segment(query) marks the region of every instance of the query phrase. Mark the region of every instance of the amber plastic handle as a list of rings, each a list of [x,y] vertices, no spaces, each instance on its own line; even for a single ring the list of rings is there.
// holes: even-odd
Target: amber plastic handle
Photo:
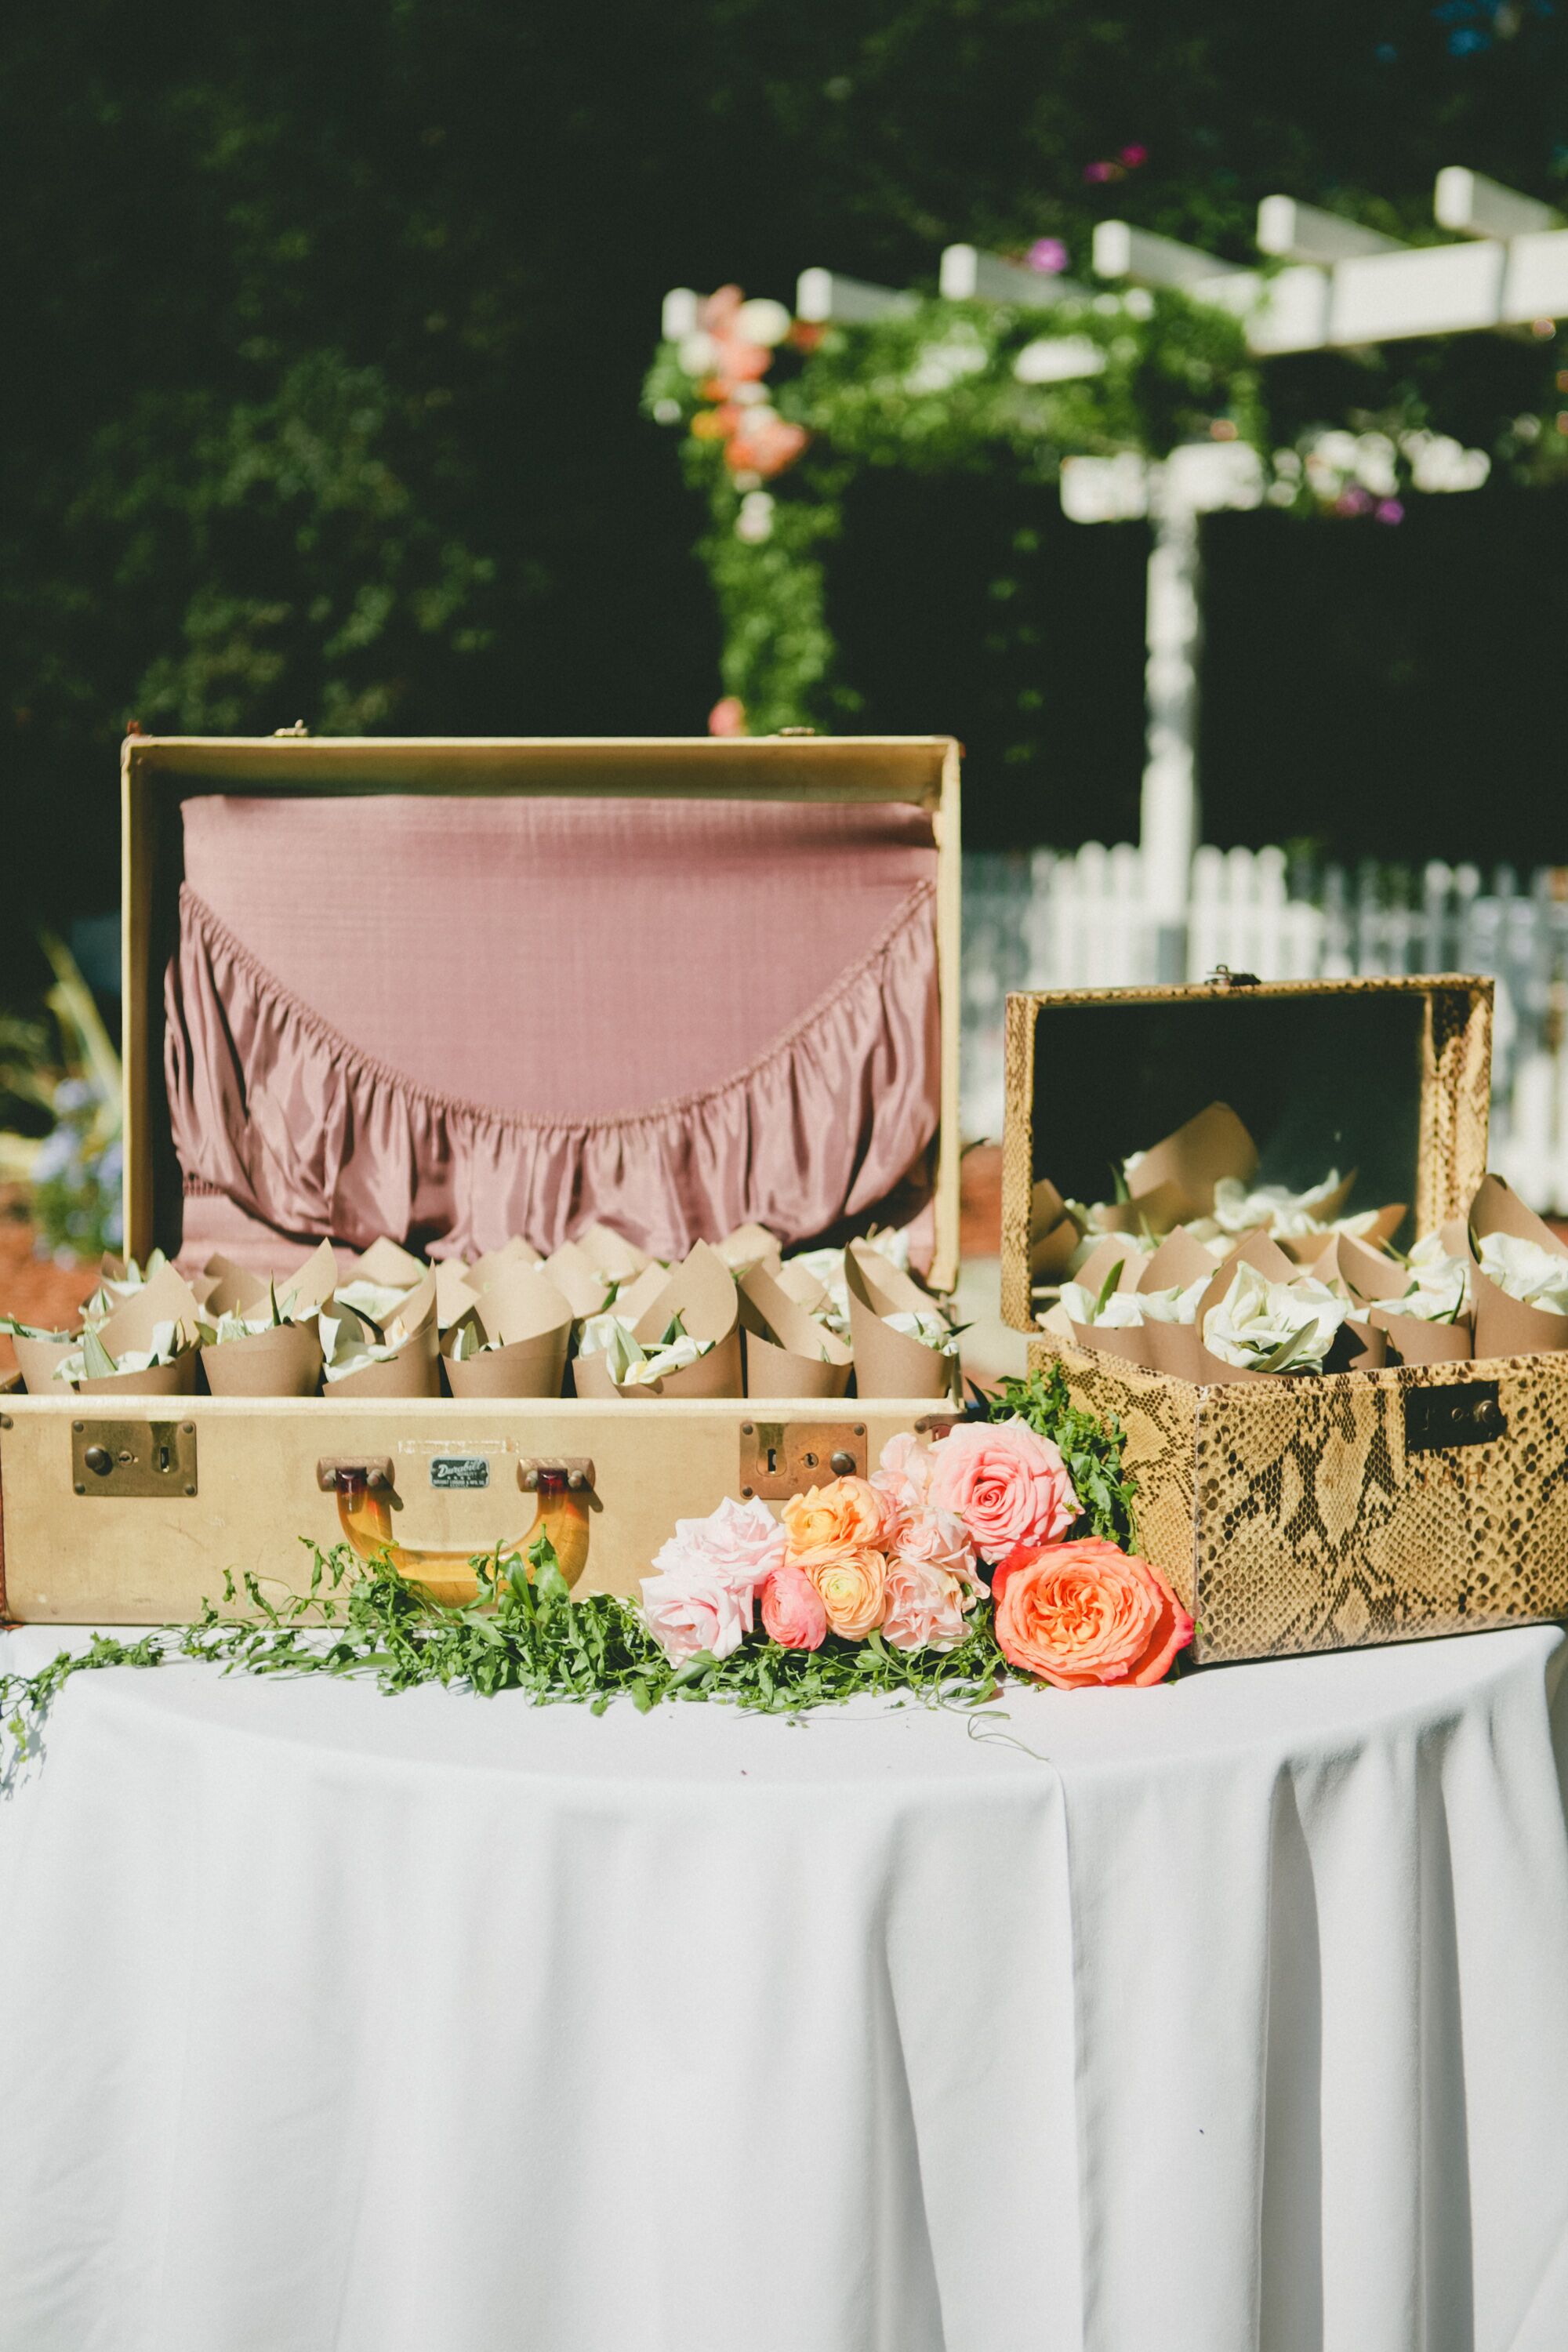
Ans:
[[[420,1584],[437,1599],[449,1603],[474,1600],[478,1591],[470,1551],[421,1548],[401,1544],[392,1532],[394,1482],[391,1461],[379,1457],[362,1461],[324,1461],[318,1465],[318,1483],[335,1493],[340,1527],[355,1555],[365,1561],[387,1560],[400,1574]],[[527,1460],[520,1464],[520,1480],[537,1498],[534,1521],[519,1538],[501,1542],[500,1551],[523,1555],[541,1533],[552,1542],[562,1574],[569,1587],[575,1584],[588,1560],[593,1464]]]

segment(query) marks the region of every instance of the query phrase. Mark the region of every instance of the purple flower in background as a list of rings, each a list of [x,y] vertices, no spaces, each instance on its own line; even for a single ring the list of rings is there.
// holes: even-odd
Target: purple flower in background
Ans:
[[[1137,169],[1147,160],[1147,150],[1145,146],[1137,143],[1125,146],[1119,151],[1119,160],[1130,169]]]
[[[1336,511],[1343,515],[1352,516],[1364,515],[1372,510],[1373,503],[1372,497],[1364,488],[1355,486],[1343,490],[1334,502]]]
[[[1396,525],[1403,521],[1405,514],[1403,504],[1396,499],[1384,499],[1377,504],[1374,512],[1374,519],[1383,524]]]
[[[1047,274],[1057,274],[1066,269],[1068,258],[1066,246],[1060,238],[1049,236],[1037,239],[1027,248],[1026,260],[1029,268]]]
[[[1100,161],[1089,163],[1084,167],[1082,175],[1085,182],[1090,184],[1098,184],[1109,181],[1115,175],[1115,167],[1108,163]]]

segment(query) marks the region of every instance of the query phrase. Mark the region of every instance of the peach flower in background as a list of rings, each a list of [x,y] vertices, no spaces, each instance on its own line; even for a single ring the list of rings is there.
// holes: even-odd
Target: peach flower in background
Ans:
[[[1000,1566],[992,1580],[994,1638],[1011,1665],[1063,1689],[1117,1683],[1145,1686],[1161,1681],[1193,1634],[1193,1621],[1162,1577],[1148,1563],[1098,1538],[1021,1550]]]
[[[1079,1503],[1058,1448],[1018,1420],[1003,1423],[963,1423],[932,1447],[927,1497],[930,1505],[960,1517],[982,1559],[996,1561],[1019,1549],[1052,1543],[1063,1537],[1079,1514]]]
[[[783,1519],[789,1558],[805,1562],[809,1558],[850,1547],[882,1546],[896,1529],[896,1514],[884,1494],[867,1478],[848,1475],[790,1497],[784,1506]]]
[[[717,737],[731,737],[743,735],[747,732],[745,707],[738,697],[726,696],[720,698],[709,714],[708,730],[710,735]]]
[[[830,1630],[841,1639],[861,1641],[882,1622],[887,1600],[887,1563],[881,1551],[870,1546],[844,1545],[834,1550],[823,1550],[799,1562],[821,1598]]]
[[[805,1570],[787,1562],[772,1573],[761,1594],[762,1625],[773,1640],[784,1649],[812,1651],[819,1647],[828,1630],[827,1613],[816,1587]]]

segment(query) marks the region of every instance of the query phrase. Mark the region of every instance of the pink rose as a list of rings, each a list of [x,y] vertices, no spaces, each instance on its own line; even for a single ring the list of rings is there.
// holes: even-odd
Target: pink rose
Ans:
[[[927,1499],[932,1507],[953,1512],[962,1519],[981,1559],[994,1562],[1022,1548],[1037,1548],[1061,1538],[1079,1513],[1078,1500],[1058,1447],[1019,1420],[1001,1423],[963,1423],[933,1446]]]
[[[954,1575],[928,1561],[901,1555],[889,1563],[886,1583],[886,1608],[880,1630],[885,1640],[900,1649],[948,1651],[957,1646],[966,1633],[965,1612],[975,1604],[974,1590]]]
[[[911,1433],[900,1433],[891,1437],[882,1449],[879,1469],[872,1474],[870,1483],[890,1500],[894,1507],[894,1536],[900,1525],[913,1518],[924,1510],[931,1460],[931,1449]]]
[[[762,1590],[761,1612],[763,1627],[772,1639],[784,1649],[813,1651],[820,1646],[827,1633],[827,1616],[822,1599],[809,1575],[788,1562],[774,1570]]]
[[[763,1501],[754,1498],[743,1504],[727,1496],[711,1514],[701,1519],[677,1520],[675,1534],[654,1558],[654,1570],[678,1571],[685,1562],[697,1559],[718,1573],[738,1591],[755,1591],[784,1558],[785,1531]]]
[[[750,1595],[746,1600],[744,1615],[735,1593],[715,1576],[702,1580],[696,1573],[665,1572],[641,1579],[643,1615],[648,1629],[672,1663],[678,1664],[705,1650],[720,1659],[737,1650],[751,1623]]]
[[[958,1579],[962,1582],[973,1582],[974,1576],[974,1549],[964,1522],[954,1513],[944,1509],[924,1508],[902,1527],[895,1548],[900,1560],[923,1562]]]

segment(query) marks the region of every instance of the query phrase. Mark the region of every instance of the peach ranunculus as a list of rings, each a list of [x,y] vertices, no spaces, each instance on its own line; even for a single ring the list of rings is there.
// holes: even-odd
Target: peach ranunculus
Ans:
[[[831,1549],[826,1549],[798,1562],[816,1587],[824,1606],[829,1629],[843,1640],[862,1641],[881,1623],[886,1609],[888,1568],[883,1553],[870,1545],[846,1544]]]
[[[761,1592],[761,1613],[764,1631],[784,1649],[813,1651],[819,1647],[828,1630],[827,1614],[816,1585],[804,1570],[787,1561],[773,1571]]]
[[[1079,1515],[1079,1502],[1058,1448],[1019,1420],[998,1423],[970,1422],[960,1423],[933,1446],[927,1496],[930,1506],[956,1514],[963,1522],[981,1559],[994,1563],[1022,1549],[1033,1549],[1059,1540]]]
[[[816,1556],[837,1552],[847,1547],[882,1547],[895,1529],[896,1520],[888,1499],[867,1479],[848,1475],[790,1497],[782,1509],[788,1557],[803,1563]]]
[[[1193,1621],[1164,1580],[1148,1563],[1098,1538],[1024,1549],[1004,1562],[993,1578],[994,1638],[1009,1663],[1021,1672],[1067,1689],[1116,1682],[1142,1686],[1160,1682],[1194,1633]]]

